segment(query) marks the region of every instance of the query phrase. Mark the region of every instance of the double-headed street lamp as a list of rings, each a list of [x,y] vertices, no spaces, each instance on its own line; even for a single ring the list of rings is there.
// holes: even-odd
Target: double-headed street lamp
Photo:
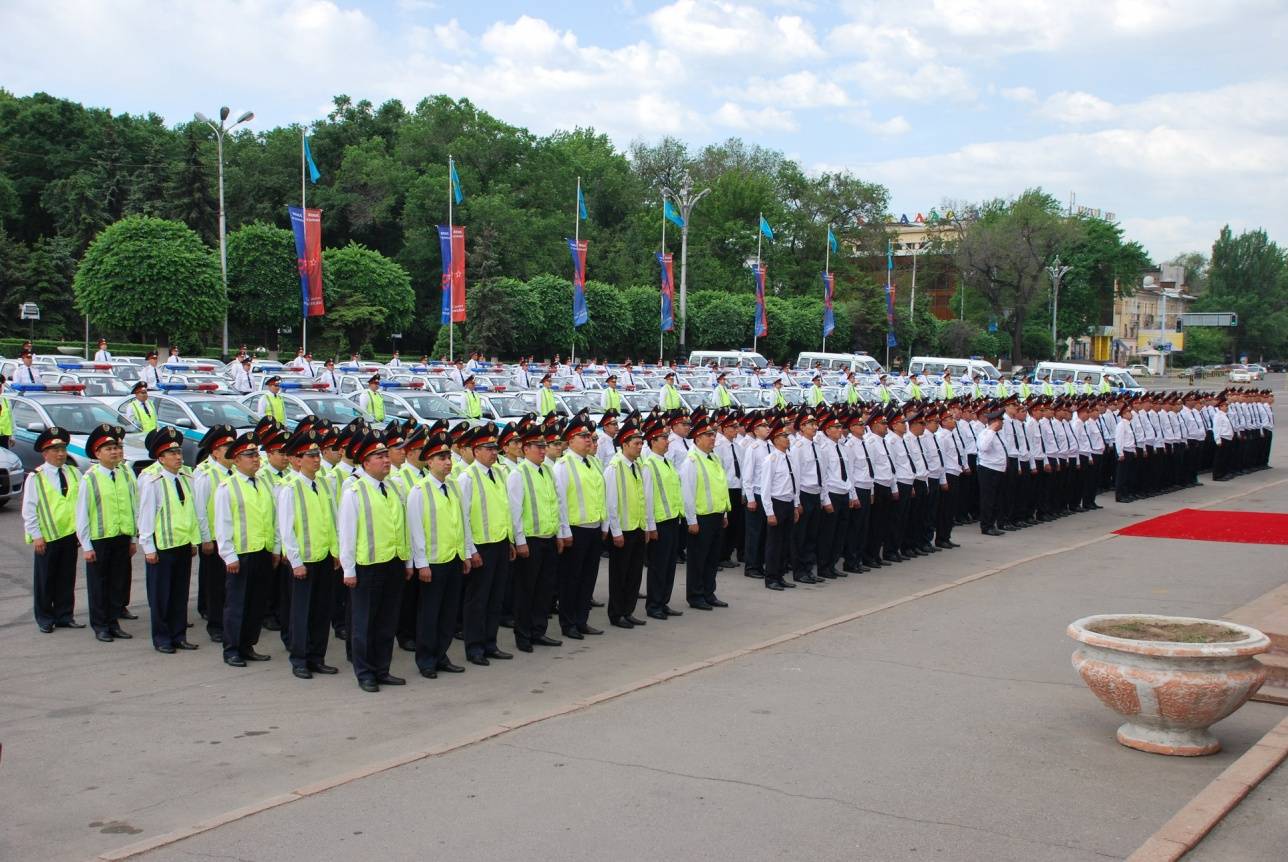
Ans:
[[[1052,306],[1051,333],[1053,344],[1053,359],[1059,359],[1057,343],[1057,329],[1058,295],[1060,284],[1062,279],[1072,267],[1068,265],[1061,265],[1060,260],[1057,256],[1052,263],[1046,268],[1052,282]]]
[[[218,125],[201,112],[195,112],[194,119],[198,122],[205,123],[215,132],[217,143],[218,177],[219,198],[218,205],[218,229],[222,282],[225,293],[225,300],[227,305],[228,288],[226,246],[226,228],[224,202],[224,181],[223,176],[224,162],[222,154],[222,147],[225,134],[233,128],[254,118],[254,112],[246,111],[232,125],[224,125],[230,114],[230,109],[225,106],[220,109]],[[222,344],[223,356],[227,356],[229,349],[228,314],[226,309],[223,323]]]
[[[682,177],[678,193],[665,186],[661,189],[663,197],[672,199],[678,206],[682,222],[681,233],[680,305],[679,310],[680,325],[678,338],[679,352],[683,354],[686,342],[687,308],[686,278],[687,274],[687,236],[692,209],[700,200],[710,192],[709,187],[694,195],[692,178],[686,169]]]

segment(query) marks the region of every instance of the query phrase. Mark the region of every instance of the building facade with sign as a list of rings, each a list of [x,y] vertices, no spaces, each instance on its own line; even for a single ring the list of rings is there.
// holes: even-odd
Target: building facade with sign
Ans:
[[[1112,340],[1112,361],[1121,364],[1141,359],[1158,373],[1165,367],[1167,354],[1184,350],[1184,333],[1180,328],[1180,316],[1187,313],[1196,297],[1189,293],[1184,282],[1184,267],[1164,263],[1159,270],[1145,274],[1140,285],[1128,296],[1116,291]]]

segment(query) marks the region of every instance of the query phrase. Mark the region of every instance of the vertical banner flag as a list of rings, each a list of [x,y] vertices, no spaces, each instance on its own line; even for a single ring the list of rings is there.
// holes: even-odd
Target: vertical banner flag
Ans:
[[[588,215],[584,195],[579,184],[577,191],[578,201],[578,215],[580,220],[588,220]]]
[[[321,174],[316,165],[313,157],[307,136],[303,136],[303,147],[310,180],[313,184],[317,183],[321,176]]]
[[[673,256],[669,253],[664,254],[659,252],[656,257],[661,269],[661,311],[660,330],[666,333],[674,330],[674,314],[673,310],[674,294],[673,267]]]
[[[445,325],[451,323],[464,322],[466,318],[465,287],[465,235],[463,226],[449,226],[438,225],[443,266],[442,281],[443,292],[440,313],[440,322]]]
[[[834,275],[825,271],[822,275],[824,290],[823,338],[827,338],[835,329],[833,304],[834,284]]]
[[[676,211],[669,199],[664,199],[664,217],[680,228],[685,227],[685,222],[681,215]]]
[[[893,262],[893,247],[892,242],[888,242],[887,251],[887,279],[886,290],[888,327],[887,340],[887,347],[897,347],[897,342],[894,331],[894,324],[895,316],[894,312],[895,286],[892,280]]]
[[[828,227],[827,238],[831,252],[834,254],[839,252],[839,244],[830,226]]]
[[[289,207],[288,211],[294,234],[297,256],[297,264],[301,287],[302,317],[324,316],[321,247],[321,210]]]
[[[772,241],[774,238],[774,234],[772,229],[768,222],[764,218],[761,214],[759,221],[759,229],[761,234],[762,234],[768,239]]]
[[[574,274],[573,279],[573,327],[578,327],[588,322],[588,311],[585,294],[586,257],[588,248],[588,240],[580,240],[566,239],[572,258]]]
[[[756,308],[754,333],[757,338],[766,337],[768,333],[767,320],[767,314],[765,304],[765,280],[767,267],[763,264],[753,266],[753,272],[756,282]]]

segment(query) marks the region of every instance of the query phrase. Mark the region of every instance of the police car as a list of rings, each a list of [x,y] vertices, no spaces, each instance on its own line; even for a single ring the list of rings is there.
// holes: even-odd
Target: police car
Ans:
[[[282,384],[280,393],[283,403],[286,425],[291,429],[306,415],[315,415],[329,421],[338,427],[343,426],[360,417],[377,426],[381,426],[386,423],[375,422],[374,418],[344,396],[326,391],[326,384],[319,382],[305,384],[291,382]],[[240,403],[258,416],[259,404],[264,392],[254,392],[239,399]]]
[[[144,446],[143,435],[135,424],[98,400],[83,397],[83,384],[14,384],[8,393],[13,421],[13,436],[10,446],[26,470],[31,470],[43,462],[43,457],[33,449],[38,435],[52,425],[68,430],[71,438],[68,448],[69,461],[83,472],[92,464],[85,451],[86,438],[91,430],[99,424],[121,425],[126,429],[125,446],[125,459],[136,472],[151,462]]]
[[[74,361],[58,362],[56,372],[42,371],[42,382],[50,385],[83,384],[83,396],[97,399],[110,406],[121,398],[130,394],[131,386],[114,374],[111,363],[101,363]]]
[[[10,501],[21,497],[25,475],[24,467],[20,458],[10,450],[0,448],[0,509],[4,508]]]
[[[149,401],[156,413],[158,424],[176,428],[183,436],[182,446],[185,464],[195,465],[199,443],[211,426],[222,424],[232,425],[239,434],[254,430],[259,418],[236,399],[218,393],[218,383],[195,384],[168,382],[161,384],[161,391],[149,393]],[[118,400],[116,410],[124,419],[133,420],[134,414],[129,404],[134,400],[133,396]]]
[[[464,418],[463,405],[459,407],[446,398],[428,390],[421,380],[381,381],[380,386],[387,417],[405,421],[413,418],[424,424],[429,424],[440,419],[457,420]],[[362,396],[362,391],[350,393],[347,397],[357,406]]]

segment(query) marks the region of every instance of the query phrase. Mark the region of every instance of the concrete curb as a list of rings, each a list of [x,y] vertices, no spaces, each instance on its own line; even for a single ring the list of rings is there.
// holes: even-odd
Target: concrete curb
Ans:
[[[1174,862],[1190,851],[1263,780],[1288,758],[1288,718],[1286,718],[1234,762],[1156,832],[1128,858],[1127,862]]]
[[[1005,572],[1033,562],[1120,537],[1112,532],[1035,554],[999,566],[990,568],[889,601],[817,623],[741,648],[681,666],[526,717],[508,720],[452,742],[378,761],[218,815],[191,825],[98,854],[90,862],[118,862],[183,840],[259,813],[402,766],[450,753],[521,728],[572,713],[681,677],[801,638],[814,633],[848,623]],[[1288,482],[1287,477],[1195,506],[1199,508],[1208,507]],[[1142,857],[1138,862],[1171,857],[1159,857]],[[1288,735],[1288,721],[1279,727]]]

